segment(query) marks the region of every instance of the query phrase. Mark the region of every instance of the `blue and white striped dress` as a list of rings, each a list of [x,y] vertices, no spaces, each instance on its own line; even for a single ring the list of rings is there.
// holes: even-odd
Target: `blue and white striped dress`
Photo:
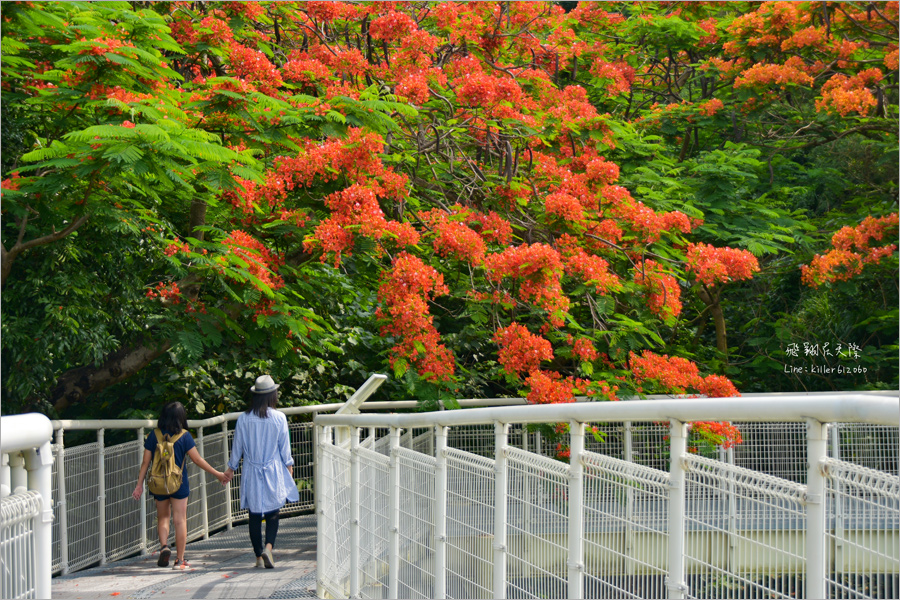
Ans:
[[[240,507],[255,513],[266,513],[281,508],[287,501],[299,501],[298,488],[285,467],[293,465],[293,459],[291,455],[287,420],[284,414],[269,407],[266,418],[261,418],[252,412],[240,415],[237,422],[232,445],[231,455],[228,465],[233,471],[237,471],[243,457],[243,469],[240,484]]]

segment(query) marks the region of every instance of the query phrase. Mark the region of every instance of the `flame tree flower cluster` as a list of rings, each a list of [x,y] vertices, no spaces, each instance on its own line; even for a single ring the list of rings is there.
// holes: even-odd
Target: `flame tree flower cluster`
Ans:
[[[109,333],[90,364],[105,374],[134,349],[133,375],[172,348],[187,361],[217,355],[231,343],[298,370],[318,361],[356,363],[359,373],[391,365],[414,390],[420,379],[441,389],[527,395],[530,402],[565,402],[580,394],[603,398],[676,389],[716,396],[734,395],[724,327],[726,296],[766,268],[766,256],[787,249],[788,228],[732,231],[739,196],[762,196],[759,173],[781,176],[778,157],[861,135],[872,141],[897,134],[887,123],[897,79],[896,3],[654,3],[580,3],[570,11],[552,2],[239,2],[107,4],[21,2],[3,4],[3,104],[29,134],[10,136],[3,176],[3,279],[24,290],[13,263],[39,270],[49,248],[122,238],[149,263],[135,275],[134,331]],[[853,276],[866,265],[894,257],[895,214],[837,233],[833,251],[814,259],[802,276],[812,285]],[[43,379],[61,381],[49,401],[62,407],[99,391],[67,389],[82,358],[65,358],[48,367]],[[743,158],[742,140],[764,130],[778,149],[770,163]],[[324,282],[372,303],[355,313],[316,286]],[[696,340],[711,317],[716,329],[717,347],[698,353],[685,332],[697,327]],[[365,352],[342,342],[344,328],[366,332]]]

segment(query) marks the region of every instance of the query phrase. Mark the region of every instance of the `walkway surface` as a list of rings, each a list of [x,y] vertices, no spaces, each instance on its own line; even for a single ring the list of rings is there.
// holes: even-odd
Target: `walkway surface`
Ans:
[[[158,554],[136,557],[54,578],[52,584],[52,599],[84,599],[113,598],[117,600],[158,598],[163,599],[195,598],[212,599],[237,598],[315,598],[316,556],[316,532],[314,515],[281,519],[276,547],[274,551],[275,569],[256,569],[246,524],[214,535],[209,539],[187,544],[186,555],[190,568],[184,571],[167,568],[156,566]]]

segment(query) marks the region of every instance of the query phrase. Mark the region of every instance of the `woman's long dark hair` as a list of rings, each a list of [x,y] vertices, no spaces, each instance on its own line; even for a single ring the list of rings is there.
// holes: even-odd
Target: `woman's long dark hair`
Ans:
[[[251,392],[250,406],[246,412],[247,413],[254,413],[261,418],[267,418],[268,414],[267,413],[268,408],[275,408],[278,397],[278,392],[276,388],[270,392],[259,394]]]
[[[183,429],[187,429],[187,420],[186,411],[182,403],[176,401],[166,404],[163,408],[160,414],[157,425],[159,429],[165,433],[174,435],[180,433]]]

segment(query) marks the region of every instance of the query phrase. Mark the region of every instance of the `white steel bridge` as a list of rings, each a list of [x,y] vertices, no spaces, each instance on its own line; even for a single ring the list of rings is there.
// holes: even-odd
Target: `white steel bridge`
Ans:
[[[205,473],[192,468],[188,514],[189,556],[222,558],[196,573],[182,595],[162,584],[126,586],[125,579],[140,577],[157,545],[153,502],[131,499],[145,436],[154,421],[49,421],[38,415],[2,416],[2,518],[0,522],[0,595],[4,598],[50,597],[51,589],[73,591],[72,575],[50,582],[51,575],[91,574],[83,597],[240,597],[252,592],[258,597],[475,598],[900,598],[900,478],[898,474],[898,429],[900,398],[896,392],[789,395],[749,395],[734,399],[661,399],[525,407],[521,399],[461,401],[464,410],[404,414],[383,412],[412,409],[414,402],[362,403],[384,378],[375,375],[347,403],[285,409],[289,415],[317,414],[315,421],[290,424],[300,502],[286,505],[282,515],[311,515],[283,520],[278,542],[286,559],[275,572],[252,572],[239,558],[247,545],[236,480],[226,489]],[[742,433],[744,443],[709,458],[687,452],[689,422],[731,420]],[[201,454],[214,466],[224,466],[237,414],[190,422]],[[556,447],[527,429],[529,423],[568,423],[570,462],[551,459]],[[66,447],[66,432],[92,431],[97,441]],[[128,430],[132,440],[106,445],[107,432]],[[584,436],[584,425],[596,426],[606,441]]]

